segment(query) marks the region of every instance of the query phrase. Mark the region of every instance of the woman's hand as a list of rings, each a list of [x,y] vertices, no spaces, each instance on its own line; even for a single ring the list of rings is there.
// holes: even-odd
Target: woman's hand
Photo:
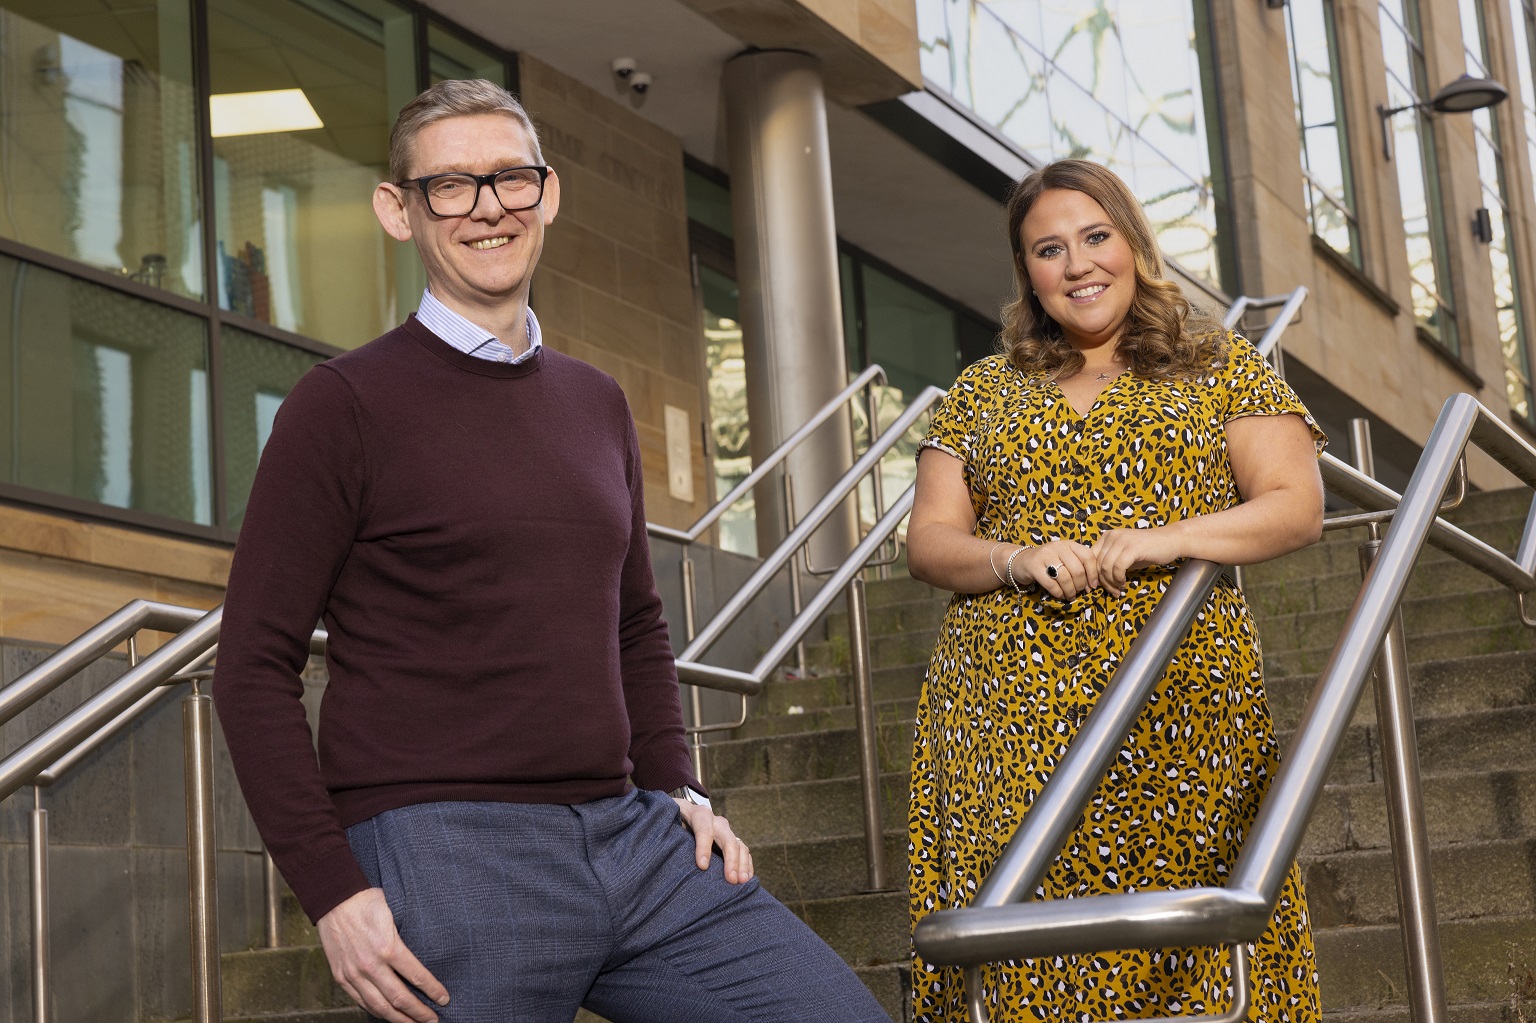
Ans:
[[[999,551],[997,560],[1001,564],[1012,556],[1012,577],[1022,588],[1030,578],[1049,594],[1063,600],[1070,600],[1086,590],[1099,586],[1101,581],[1101,569],[1095,553],[1091,548],[1070,540],[1056,540],[1034,547],[1025,547],[1014,557],[1011,550]]]
[[[1166,526],[1136,529],[1118,529],[1105,532],[1094,547],[1098,569],[1098,579],[1107,591],[1116,596],[1123,596],[1127,583],[1127,574],[1132,570],[1170,564],[1186,554],[1180,548],[1175,528]]]

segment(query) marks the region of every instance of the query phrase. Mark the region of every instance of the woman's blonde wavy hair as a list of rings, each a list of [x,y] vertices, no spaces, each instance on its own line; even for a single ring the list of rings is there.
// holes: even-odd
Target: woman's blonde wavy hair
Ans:
[[[1083,355],[1067,341],[1059,324],[1048,315],[1030,286],[1021,234],[1022,221],[1044,193],[1051,190],[1074,190],[1091,197],[1106,211],[1112,225],[1126,238],[1134,254],[1135,292],[1116,351],[1137,375],[1150,378],[1195,378],[1207,372],[1226,356],[1226,335],[1218,322],[1190,305],[1177,285],[1165,278],[1161,254],[1142,207],[1122,180],[1108,168],[1085,160],[1068,159],[1047,164],[1015,185],[1007,204],[1008,229],[1014,264],[1016,295],[1002,310],[1001,348],[1019,369],[1059,377],[1071,376],[1085,364]]]

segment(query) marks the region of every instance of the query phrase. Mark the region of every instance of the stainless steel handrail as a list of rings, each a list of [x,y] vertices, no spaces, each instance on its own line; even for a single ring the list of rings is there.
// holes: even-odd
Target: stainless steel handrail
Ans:
[[[884,369],[877,364],[866,368],[758,464],[723,497],[691,526],[683,530],[651,523],[647,523],[647,531],[652,536],[688,544],[695,542],[733,505],[749,492],[800,445],[836,414],[863,389],[876,382],[883,383],[887,380]]]
[[[1326,779],[1327,773],[1404,592],[1414,561],[1428,541],[1522,593],[1536,588],[1536,506],[1513,560],[1438,518],[1438,510],[1468,443],[1476,443],[1527,485],[1536,487],[1536,450],[1469,395],[1459,393],[1448,400],[1402,497],[1392,526],[1343,625],[1340,639],[1322,672],[1291,746],[1249,832],[1227,887],[1101,895],[1040,903],[1020,903],[1034,894],[1030,882],[1050,863],[1049,837],[1063,826],[1048,813],[1028,813],[1000,861],[1012,866],[994,886],[990,877],[971,907],[936,912],[918,923],[913,943],[927,962],[971,968],[1003,959],[1136,948],[1224,944],[1236,949],[1262,935]],[[1124,742],[1114,716],[1130,698],[1119,691],[1145,687],[1183,635],[1170,628],[1161,630],[1148,653],[1121,665],[1086,723],[1079,741],[1089,739],[1083,760],[1099,759],[1105,741]],[[1325,480],[1345,496],[1384,505],[1398,496],[1337,459],[1325,459]],[[1082,773],[1064,774],[1059,766],[1038,797],[1072,807],[1064,813],[1075,821],[1092,792]],[[1195,582],[1212,570],[1193,562],[1181,570],[1169,595],[1179,594],[1180,610],[1200,591]],[[967,992],[973,1019],[987,1018],[978,983]],[[1056,798],[1052,792],[1061,777],[1069,791]]]
[[[694,661],[712,646],[750,603],[788,563],[800,548],[883,457],[930,408],[946,394],[944,390],[931,386],[918,393],[908,407],[816,504],[699,632],[678,656],[679,664]],[[775,650],[784,642],[782,636]]]
[[[886,382],[887,377],[881,365],[869,365],[779,445],[687,530],[680,530],[648,522],[647,531],[650,536],[682,544],[681,573],[684,637],[691,642],[695,635],[697,610],[696,576],[690,548],[727,510],[759,484],[796,449],[862,391],[866,391],[871,443],[877,431],[878,415],[874,384]],[[702,781],[705,777],[703,734],[710,732],[735,729],[745,722],[748,708],[744,695],[735,721],[705,723],[699,690],[696,686],[690,693],[690,708],[693,724],[686,728],[695,775]],[[879,473],[874,473],[874,495],[877,517],[883,510],[883,489]]]
[[[1299,311],[1309,292],[1305,286],[1299,285],[1289,293],[1262,297],[1239,296],[1223,317],[1222,323],[1223,329],[1234,330],[1248,310],[1281,307],[1281,311],[1267,329],[1265,334],[1255,345],[1261,355],[1268,358],[1278,343],[1283,332],[1297,318]]]
[[[848,604],[856,731],[860,754],[860,779],[863,804],[869,891],[886,890],[883,813],[879,784],[879,764],[862,571],[910,512],[916,492],[910,486],[885,512],[748,672],[706,664],[699,660],[783,568],[795,566],[794,558],[816,529],[871,470],[877,471],[881,460],[946,392],[932,386],[919,393],[908,407],[816,504],[706,625],[695,635],[676,661],[679,682],[747,695],[759,694],[767,680],[837,598],[845,592]]]
[[[0,760],[0,801],[29,783],[35,790],[29,830],[33,956],[33,1022],[48,1023],[51,1012],[47,813],[41,804],[41,789],[53,783],[169,693],[170,687],[190,681],[194,691],[183,700],[188,838],[188,889],[195,1018],[199,1023],[221,1019],[213,817],[211,700],[198,689],[209,673],[197,669],[213,657],[223,607],[207,610],[135,599],[0,690],[0,723],[10,720],[93,662],[127,642],[131,662],[127,671]],[[137,655],[137,635],[142,629],[177,634],[142,661]],[[311,636],[310,651],[323,654],[328,637],[322,629]],[[278,894],[275,884],[267,891],[268,917]]]

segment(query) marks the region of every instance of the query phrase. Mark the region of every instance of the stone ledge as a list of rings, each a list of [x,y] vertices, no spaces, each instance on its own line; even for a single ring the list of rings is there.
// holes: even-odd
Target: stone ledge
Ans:
[[[0,504],[0,548],[58,559],[222,588],[226,585],[233,550],[223,546],[173,538],[112,525],[82,521],[65,516]]]

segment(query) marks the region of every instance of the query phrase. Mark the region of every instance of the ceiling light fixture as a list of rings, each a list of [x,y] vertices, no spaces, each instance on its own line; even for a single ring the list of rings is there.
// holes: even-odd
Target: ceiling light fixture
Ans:
[[[323,128],[324,124],[300,88],[291,89],[210,95],[210,119],[213,138],[308,130]]]

